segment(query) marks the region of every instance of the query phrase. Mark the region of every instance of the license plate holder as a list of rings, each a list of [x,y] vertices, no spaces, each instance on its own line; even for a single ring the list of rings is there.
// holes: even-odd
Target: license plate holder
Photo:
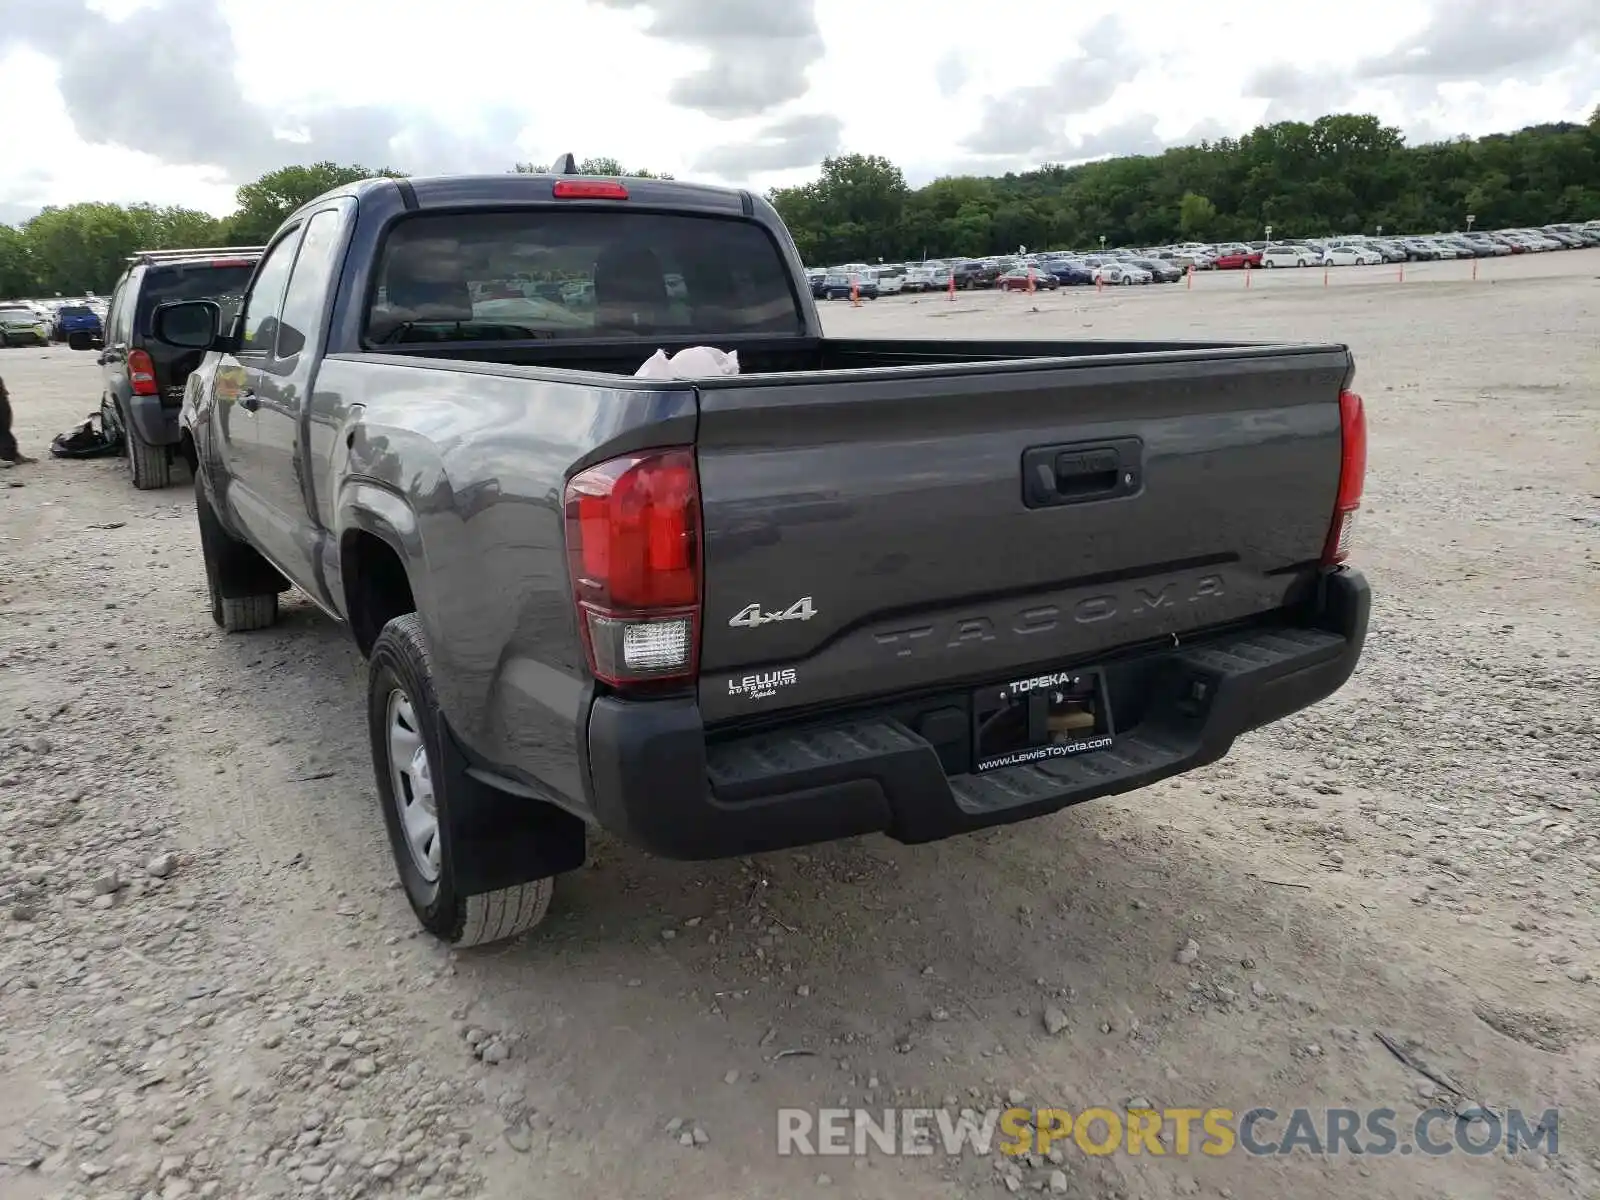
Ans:
[[[972,737],[974,770],[979,773],[1056,758],[1071,757],[1110,748],[1114,735],[1104,673],[1098,669],[1070,668],[1021,677],[974,690],[972,694]]]

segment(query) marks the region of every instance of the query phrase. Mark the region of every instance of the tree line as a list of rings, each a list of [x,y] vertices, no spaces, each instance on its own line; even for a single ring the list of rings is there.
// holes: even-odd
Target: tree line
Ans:
[[[1010,253],[1019,248],[1115,246],[1260,238],[1269,224],[1276,238],[1364,232],[1430,232],[1463,228],[1470,213],[1478,229],[1600,219],[1600,107],[1586,124],[1544,124],[1512,132],[1408,147],[1400,132],[1371,115],[1345,114],[1261,126],[1246,135],[1170,149],[1159,155],[1116,158],[1068,167],[1056,164],[994,177],[952,175],[912,189],[899,168],[882,156],[853,154],[827,158],[816,182],[769,192],[808,264]],[[402,172],[325,162],[279,169],[237,189],[237,211],[224,218],[180,207],[86,203],[50,208],[18,227],[0,225],[0,297],[105,294],[134,250],[261,243],[301,204],[328,189],[357,179]],[[578,166],[584,174],[671,177],[594,157]],[[543,166],[517,162],[512,171],[538,174]]]
[[[1247,135],[1166,150],[1160,155],[1116,158],[1068,167],[1054,164],[996,177],[947,177],[913,190],[895,165],[882,157],[855,155],[827,159],[817,181],[771,193],[807,264],[1014,253],[1018,248],[1077,248],[1162,245],[1180,241],[1258,240],[1270,224],[1275,239],[1374,232],[1427,233],[1463,229],[1470,213],[1476,228],[1491,229],[1600,218],[1600,112],[1598,107],[1586,124],[1546,124],[1480,138],[1407,146],[1400,132],[1370,115],[1329,115],[1310,123],[1284,122],[1258,127]]]

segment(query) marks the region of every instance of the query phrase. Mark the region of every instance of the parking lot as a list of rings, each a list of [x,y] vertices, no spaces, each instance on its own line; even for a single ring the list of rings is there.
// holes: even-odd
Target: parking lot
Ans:
[[[1175,782],[1022,825],[919,848],[875,838],[704,866],[661,862],[605,839],[557,889],[553,920],[531,938],[488,952],[449,952],[419,933],[393,874],[369,767],[360,656],[306,600],[291,598],[274,630],[226,638],[210,623],[189,491],[134,492],[122,460],[49,461],[46,443],[99,405],[95,356],[56,348],[0,351],[23,449],[45,461],[0,473],[0,1197],[164,1196],[963,1197],[1038,1191],[1087,1199],[1588,1197],[1600,1192],[1600,511],[1600,249],[1469,262],[1305,270],[1201,272],[1186,284],[903,297],[821,306],[831,335],[1335,340],[1352,345],[1371,430],[1370,466],[1354,556],[1376,591],[1372,633],[1357,677],[1330,701],[1242,740],[1227,760]],[[779,1157],[778,1109],[859,1106],[1396,1110],[1401,1128],[1433,1104],[1559,1114],[1559,1153],[1393,1154],[1090,1154],[1070,1144],[1056,1157]]]

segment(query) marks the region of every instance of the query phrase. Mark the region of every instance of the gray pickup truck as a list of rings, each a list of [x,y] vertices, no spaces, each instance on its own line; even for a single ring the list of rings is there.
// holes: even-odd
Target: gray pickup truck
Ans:
[[[580,866],[593,825],[672,859],[711,859],[876,832],[914,843],[1051,813],[1076,802],[1133,790],[1221,758],[1238,735],[1326,698],[1352,674],[1366,634],[1370,590],[1344,562],[1364,479],[1366,431],[1349,351],[1342,345],[838,339],[824,336],[799,257],[775,210],[752,193],[659,180],[510,175],[360,182],[328,193],[297,211],[271,241],[228,328],[213,302],[175,302],[156,311],[156,336],[209,354],[188,380],[182,414],[214,620],[227,631],[265,627],[291,584],[347,629],[369,661],[368,716],[376,779],[400,876],[424,927],[460,945],[517,935],[544,916],[554,876]],[[636,378],[647,357],[695,345],[738,351],[740,374],[693,380]]]

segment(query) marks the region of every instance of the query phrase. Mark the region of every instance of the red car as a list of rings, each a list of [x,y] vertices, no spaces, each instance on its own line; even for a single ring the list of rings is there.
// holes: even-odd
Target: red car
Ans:
[[[997,286],[1002,290],[1028,290],[1030,269],[1024,268],[1007,272],[998,279]],[[1054,290],[1060,286],[1059,280],[1052,275],[1038,268],[1032,268],[1031,273],[1034,290]]]
[[[1260,268],[1262,261],[1262,252],[1253,250],[1248,252],[1229,252],[1218,256],[1214,262],[1214,268],[1219,269],[1242,269],[1248,264],[1252,268]]]

